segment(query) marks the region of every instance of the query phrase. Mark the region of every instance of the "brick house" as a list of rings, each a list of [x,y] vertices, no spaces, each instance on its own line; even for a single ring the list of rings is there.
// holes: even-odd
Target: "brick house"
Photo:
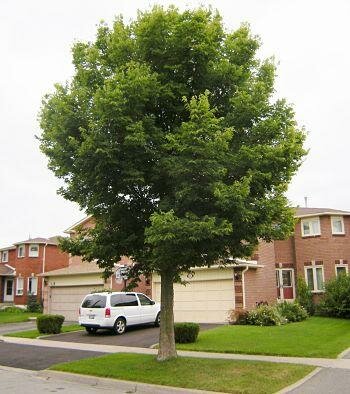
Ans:
[[[348,263],[350,260],[350,212],[326,208],[296,208],[295,216],[297,220],[294,235],[285,241],[274,241],[277,291],[277,296],[279,300],[295,298],[295,283],[298,276],[303,277],[314,295],[315,302],[323,292],[324,283],[334,277],[342,273],[348,273]]]
[[[15,243],[8,247],[0,248],[0,303],[11,303],[17,305],[26,305],[28,295],[35,295],[39,300],[42,299],[42,284],[43,280],[38,275],[46,271],[68,266],[68,254],[61,251],[58,247],[57,237],[50,238],[35,238]]]

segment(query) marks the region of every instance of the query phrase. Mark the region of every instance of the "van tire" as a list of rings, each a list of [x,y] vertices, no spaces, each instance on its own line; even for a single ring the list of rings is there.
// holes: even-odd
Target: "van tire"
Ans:
[[[115,322],[113,328],[113,332],[117,335],[121,335],[125,333],[126,329],[126,322],[124,318],[119,317]]]
[[[85,331],[86,330],[88,334],[95,334],[97,332],[97,328],[93,327],[85,327]]]
[[[154,323],[155,328],[156,327],[159,327],[160,325],[160,311],[157,315],[156,319]]]

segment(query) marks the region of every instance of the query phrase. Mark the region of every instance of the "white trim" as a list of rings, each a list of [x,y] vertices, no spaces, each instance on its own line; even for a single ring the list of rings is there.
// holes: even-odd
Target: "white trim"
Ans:
[[[331,216],[331,221],[332,235],[344,235],[345,233],[344,220],[343,216]],[[342,227],[342,231],[340,232],[335,231],[333,225],[333,220],[338,220],[340,219]]]
[[[27,294],[30,295],[37,295],[38,287],[38,278],[34,276],[30,277],[28,277],[27,284]],[[35,292],[29,292],[29,284],[30,280],[35,280],[36,285],[35,290]],[[32,285],[33,287],[33,283],[32,281]]]
[[[321,235],[321,227],[320,220],[319,216],[314,216],[307,219],[302,219],[300,222],[301,227],[301,231],[302,237],[310,237],[317,236]],[[314,233],[313,231],[312,224],[313,221],[317,221],[318,223],[318,227],[319,231]],[[304,231],[304,223],[308,223],[310,230],[310,234],[305,234]]]
[[[2,254],[1,257],[1,262],[3,263],[7,263],[9,259],[9,251],[7,250],[3,251],[0,253]],[[4,256],[6,256],[6,259],[4,259]]]
[[[14,278],[10,277],[12,278],[7,277],[6,279],[5,277],[4,292],[3,298],[4,302],[13,302],[14,300]],[[7,295],[7,287],[8,281],[12,281],[12,294]]]
[[[25,244],[19,244],[17,247],[17,258],[24,258],[25,256]],[[20,251],[23,246],[23,255],[19,255],[19,251]]]
[[[320,290],[318,289],[317,282],[316,268],[322,268],[322,272],[323,286],[325,283],[324,270],[324,266],[322,265],[316,265],[314,260],[313,262],[312,260],[312,265],[306,266],[304,266],[304,275],[307,286],[308,286],[308,282],[307,271],[308,269],[312,269],[313,275],[313,282],[314,288],[309,290],[315,294],[320,293],[324,293],[324,289]],[[316,286],[316,291],[315,289]]]
[[[350,212],[334,211],[332,212],[316,212],[308,214],[300,215],[296,215],[293,217],[298,218],[306,218],[318,216],[350,216]]]
[[[35,243],[31,244],[29,244],[28,255],[28,257],[30,257],[34,258],[39,257],[39,244]],[[31,247],[33,247],[33,246],[37,247],[37,252],[34,254],[31,253]]]
[[[248,266],[244,269],[243,269],[241,274],[242,276],[242,288],[243,304],[243,309],[247,308],[246,307],[245,290],[245,277],[244,273],[248,271],[249,267]]]
[[[24,278],[22,277],[17,277],[16,280],[16,296],[22,296],[24,293]],[[19,281],[21,280],[22,282],[22,287],[20,288],[19,285]],[[19,292],[19,288],[20,290],[21,289],[21,292]]]
[[[335,274],[337,278],[338,276],[337,268],[345,268],[346,274],[348,274],[348,264],[338,263],[340,264],[335,264]]]
[[[295,300],[296,293],[295,288],[295,275],[294,268],[287,268],[279,267],[281,268],[276,268],[276,273],[278,273],[279,278],[279,285],[280,296],[278,299],[282,301],[285,301],[283,289],[284,288],[283,283],[283,276],[282,271],[291,271],[291,286],[289,286],[285,288],[290,288],[291,287],[293,290],[293,298],[289,299],[289,298],[285,300]],[[276,283],[276,288],[278,284],[278,283]]]

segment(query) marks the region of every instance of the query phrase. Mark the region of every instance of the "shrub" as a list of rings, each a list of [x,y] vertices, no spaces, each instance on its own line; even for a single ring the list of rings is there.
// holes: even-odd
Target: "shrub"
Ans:
[[[315,306],[313,301],[312,294],[305,281],[300,275],[297,279],[297,294],[296,301],[307,311],[309,315],[313,315],[315,311]]]
[[[261,305],[254,309],[248,312],[246,320],[247,324],[252,325],[262,326],[266,326],[281,325],[287,323],[287,320],[281,315],[276,307],[272,306]]]
[[[277,308],[280,314],[290,322],[297,322],[305,320],[308,316],[308,314],[306,310],[297,302],[289,302],[285,301],[277,305]]]
[[[13,306],[9,306],[7,307],[6,307],[0,310],[1,311],[11,313],[24,313],[26,310],[25,309]]]
[[[61,328],[65,318],[61,315],[42,315],[37,317],[37,328],[40,333],[47,334],[57,334],[61,332]]]
[[[37,299],[37,297],[33,295],[28,295],[27,302],[27,310],[28,312],[37,313],[42,313],[43,309],[42,305],[41,304]]]
[[[199,324],[195,323],[175,323],[174,326],[175,338],[175,342],[178,343],[192,343],[196,341],[198,336],[199,330]]]
[[[232,325],[235,324],[239,325],[243,325],[247,324],[246,321],[248,313],[248,311],[244,310],[233,310],[235,309],[228,311],[228,315],[227,319],[228,323]]]
[[[350,276],[346,275],[339,275],[338,277],[327,282],[325,286],[325,292],[323,297],[321,301],[317,307],[317,313],[326,316],[344,318],[350,318]]]

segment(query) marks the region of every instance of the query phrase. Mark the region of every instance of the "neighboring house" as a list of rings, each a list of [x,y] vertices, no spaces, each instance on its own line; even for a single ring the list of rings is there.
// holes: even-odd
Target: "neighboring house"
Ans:
[[[348,273],[348,263],[350,259],[350,212],[324,208],[295,208],[296,223],[294,235],[285,241],[275,241],[269,244],[261,243],[252,261],[237,260],[236,265],[226,267],[194,268],[194,275],[185,276],[181,278],[189,284],[185,286],[175,283],[174,300],[175,321],[216,322],[222,322],[226,320],[228,310],[251,309],[261,302],[272,303],[285,300],[292,301],[296,296],[296,278],[300,275],[306,282],[314,295],[315,301],[324,291],[324,282],[342,273]],[[154,274],[152,284],[154,300],[160,300],[160,277]]]
[[[103,270],[94,263],[84,262],[80,256],[70,256],[69,261],[69,265],[65,268],[49,271],[42,275],[45,279],[44,296],[44,313],[60,314],[64,315],[66,320],[75,321],[78,319],[78,312],[82,299],[89,293],[107,288],[116,291],[122,291],[124,287],[124,281],[113,274],[107,281],[102,278]],[[94,226],[93,217],[89,216],[64,231],[71,237],[75,237],[77,227],[90,228]],[[141,280],[135,291],[143,292],[147,295],[151,296],[151,281],[141,276]],[[126,257],[122,257],[116,270],[120,267],[131,265],[133,261]]]
[[[0,302],[11,303],[17,305],[26,305],[28,295],[35,295],[40,300],[42,297],[42,284],[43,280],[38,275],[46,271],[68,266],[68,255],[59,249],[56,236],[50,238],[36,238],[14,243],[13,245],[6,247],[0,249]]]

